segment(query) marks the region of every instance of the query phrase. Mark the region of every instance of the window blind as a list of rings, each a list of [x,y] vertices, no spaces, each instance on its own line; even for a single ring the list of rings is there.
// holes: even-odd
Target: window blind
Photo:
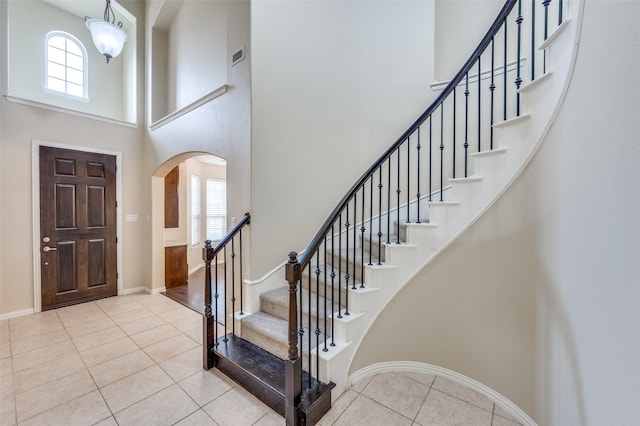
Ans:
[[[207,179],[206,186],[206,232],[208,240],[217,241],[222,239],[226,233],[226,182],[214,179]]]
[[[200,244],[201,240],[201,200],[200,177],[197,175],[192,175],[191,178],[191,245],[195,245]]]

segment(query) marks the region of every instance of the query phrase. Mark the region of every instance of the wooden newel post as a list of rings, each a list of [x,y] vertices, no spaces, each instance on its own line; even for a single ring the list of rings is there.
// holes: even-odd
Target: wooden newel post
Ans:
[[[215,338],[214,336],[216,319],[214,317],[212,313],[211,275],[211,264],[214,257],[214,252],[210,240],[206,240],[203,250],[203,259],[205,263],[204,301],[205,305],[203,320],[203,367],[206,371],[213,367],[213,360],[214,360],[212,352]]]
[[[297,302],[297,286],[301,279],[301,266],[298,261],[296,252],[291,252],[285,270],[285,277],[289,284],[289,305],[288,328],[288,358],[285,362],[285,413],[286,425],[290,426],[299,425],[300,421],[297,410],[301,395],[302,360],[298,353],[298,318],[297,313],[298,309]]]

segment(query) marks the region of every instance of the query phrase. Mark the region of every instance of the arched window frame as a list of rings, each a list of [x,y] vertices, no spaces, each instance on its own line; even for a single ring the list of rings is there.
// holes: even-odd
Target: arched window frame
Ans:
[[[76,37],[66,32],[60,31],[50,31],[45,38],[45,66],[44,87],[46,92],[61,96],[88,101],[88,58],[86,49],[81,41]],[[65,57],[65,63],[63,64],[58,62],[50,61],[50,47],[56,50],[56,46],[50,46],[50,40],[55,37],[62,37],[65,41],[65,49],[63,50]],[[63,66],[65,73],[65,80],[57,79],[64,82],[64,91],[49,86],[50,77],[55,78],[50,76],[50,64],[52,63]],[[69,81],[67,72],[70,70],[82,72],[82,96],[69,92],[68,84],[77,84],[72,81]],[[69,66],[68,62],[67,55],[74,55],[69,49],[66,43],[72,43],[80,50],[82,58],[82,70]]]

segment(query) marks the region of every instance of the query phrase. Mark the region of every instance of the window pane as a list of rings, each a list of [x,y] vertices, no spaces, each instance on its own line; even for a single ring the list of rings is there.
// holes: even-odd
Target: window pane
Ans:
[[[47,88],[53,90],[79,97],[84,97],[86,90],[84,86],[86,78],[85,75],[85,63],[86,59],[82,45],[74,40],[72,36],[67,36],[62,33],[55,33],[47,38]]]
[[[49,77],[53,77],[61,80],[65,80],[65,66],[50,62],[48,64],[48,75]]]
[[[67,66],[81,71],[83,70],[83,58],[80,56],[69,54],[67,54]]]
[[[226,233],[226,218],[223,216],[207,216],[207,239],[214,241],[222,239]]]
[[[54,47],[49,47],[48,50],[48,60],[59,64],[64,64],[65,62],[65,52],[62,50],[58,49]]]
[[[73,54],[78,56],[82,56],[83,55],[82,51],[76,43],[69,39],[67,39],[67,51]]]
[[[81,85],[83,84],[83,75],[82,71],[74,70],[76,69],[67,68],[67,81],[74,84]]]
[[[212,179],[207,179],[206,189],[207,223],[206,221],[207,229],[206,227],[207,239],[214,240],[219,240],[223,238],[226,233],[226,182]]]
[[[200,177],[196,175],[192,175],[191,178],[191,245],[199,244],[201,239],[200,231],[201,211],[201,200]]]
[[[51,46],[57,47],[58,49],[65,50],[65,44],[66,38],[61,36],[54,36],[49,38],[48,45]]]
[[[61,92],[65,93],[66,92],[65,87],[65,82],[62,80],[57,79],[49,77],[47,81],[47,88],[52,90]]]
[[[83,97],[84,95],[83,91],[83,87],[84,86],[71,83],[67,83],[67,93],[74,96]]]

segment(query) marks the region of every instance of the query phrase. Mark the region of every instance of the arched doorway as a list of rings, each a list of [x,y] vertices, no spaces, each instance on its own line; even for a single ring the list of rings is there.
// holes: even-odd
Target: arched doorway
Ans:
[[[226,161],[220,157],[208,153],[192,152],[174,157],[160,166],[152,178],[152,269],[153,291],[161,293],[200,313],[204,312],[203,289],[204,279],[202,253],[203,242],[207,239],[218,240],[226,234]]]

